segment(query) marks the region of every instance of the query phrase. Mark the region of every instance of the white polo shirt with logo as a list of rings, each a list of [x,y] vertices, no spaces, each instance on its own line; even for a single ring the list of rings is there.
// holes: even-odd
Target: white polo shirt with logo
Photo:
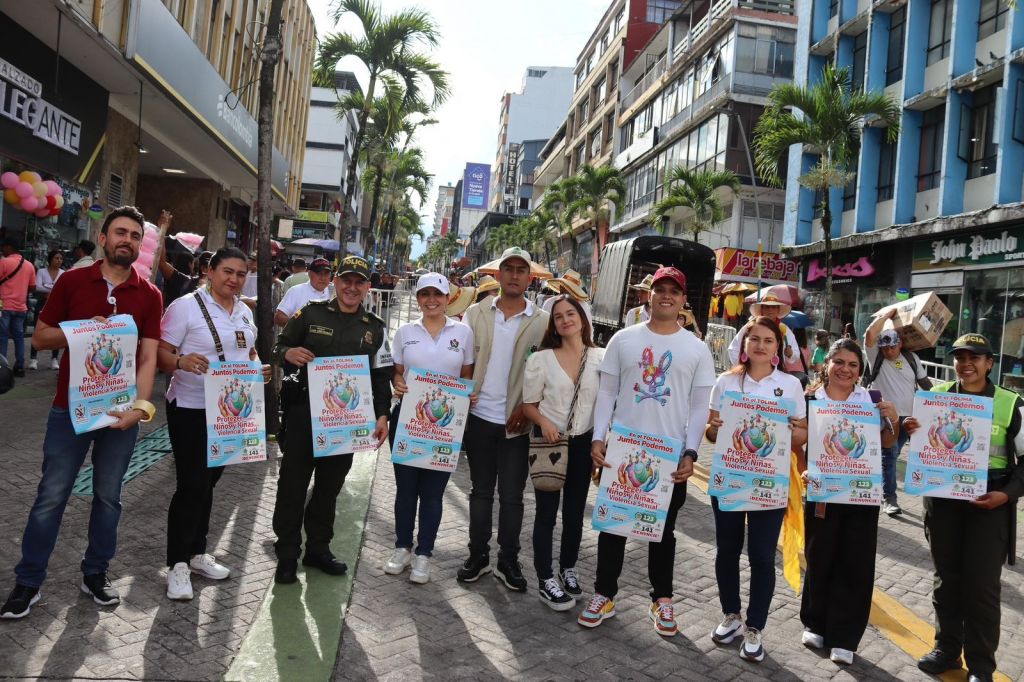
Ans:
[[[425,327],[422,318],[413,322],[403,324],[396,332],[392,342],[392,351],[393,363],[404,366],[406,379],[411,368],[424,369],[459,377],[463,367],[474,363],[474,336],[470,326],[451,318],[447,319],[436,341]]]
[[[278,305],[277,310],[283,313],[289,319],[311,301],[328,300],[334,296],[333,286],[329,284],[323,291],[317,291],[309,281],[292,287],[287,291]]]

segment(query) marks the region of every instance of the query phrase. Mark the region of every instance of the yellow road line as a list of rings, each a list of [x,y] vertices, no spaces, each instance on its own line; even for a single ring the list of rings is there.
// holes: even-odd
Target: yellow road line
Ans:
[[[932,649],[935,639],[935,632],[933,627],[899,602],[880,589],[874,588],[869,622],[885,637],[915,660]],[[708,484],[708,469],[698,463],[690,480],[706,495]],[[966,668],[945,673],[937,677],[945,682],[963,682],[967,677]],[[1011,678],[997,671],[993,677],[996,682],[1012,682]],[[801,553],[801,567],[805,567],[805,560]]]

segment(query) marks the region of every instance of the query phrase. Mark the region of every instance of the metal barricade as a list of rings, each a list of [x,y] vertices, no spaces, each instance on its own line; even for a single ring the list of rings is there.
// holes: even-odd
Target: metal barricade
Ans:
[[[933,383],[942,383],[956,380],[955,370],[952,366],[923,360],[920,362],[925,369],[929,378],[933,379]]]
[[[407,290],[393,290],[371,289],[364,303],[369,311],[385,320],[388,331],[389,337],[393,336],[399,326],[417,318],[419,314],[413,293]]]
[[[707,331],[705,335],[705,341],[709,348],[714,359],[716,373],[722,373],[733,366],[728,357],[728,347],[737,334],[737,330],[730,326],[710,323],[707,326]]]

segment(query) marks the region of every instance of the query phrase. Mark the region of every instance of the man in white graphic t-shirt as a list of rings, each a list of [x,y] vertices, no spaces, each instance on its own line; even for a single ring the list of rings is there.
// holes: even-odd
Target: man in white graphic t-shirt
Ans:
[[[684,451],[678,469],[671,475],[674,486],[662,540],[649,546],[648,572],[652,583],[650,617],[659,636],[673,636],[677,631],[672,604],[675,546],[674,525],[686,496],[686,480],[690,477],[707,420],[710,396],[715,379],[713,358],[707,346],[691,332],[679,326],[678,317],[686,301],[686,282],[684,274],[674,267],[662,267],[653,276],[650,317],[647,322],[624,328],[613,336],[607,347],[601,369],[601,386],[596,405],[592,453],[595,466],[604,468],[608,426],[614,422],[631,429],[674,438],[684,442]],[[614,601],[623,564],[626,538],[601,532],[598,542],[598,560],[594,595],[577,620],[584,627],[595,627],[615,613]]]

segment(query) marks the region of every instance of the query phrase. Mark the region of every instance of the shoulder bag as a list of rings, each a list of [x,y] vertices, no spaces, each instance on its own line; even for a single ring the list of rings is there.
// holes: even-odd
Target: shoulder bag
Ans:
[[[539,426],[535,425],[530,436],[528,461],[531,481],[537,490],[550,492],[561,490],[565,481],[568,463],[568,432],[573,424],[581,378],[586,365],[589,348],[585,348],[574,384],[574,392],[568,415],[566,433],[562,433],[556,443],[550,443],[543,435]]]

